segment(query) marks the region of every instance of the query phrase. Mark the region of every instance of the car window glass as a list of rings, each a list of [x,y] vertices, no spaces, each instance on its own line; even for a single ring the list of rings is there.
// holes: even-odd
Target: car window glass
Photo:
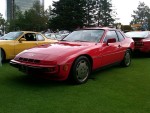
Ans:
[[[150,31],[148,37],[150,38]]]
[[[55,34],[52,34],[48,37],[51,39],[56,39],[56,38]]]
[[[44,41],[44,39],[42,35],[38,34],[36,35],[37,41]]]
[[[63,40],[70,41],[81,41],[94,42],[98,42],[103,35],[104,31],[105,30],[97,30],[88,29],[84,30],[81,30],[75,31],[71,33],[67,36],[64,38],[63,39]]]
[[[119,40],[120,41],[124,40],[124,37],[118,30],[117,33]]]
[[[45,36],[49,39],[54,39],[52,40],[56,39],[56,34],[51,33],[49,34],[45,34]]]
[[[35,41],[36,40],[35,35],[34,33],[27,33],[21,38],[25,38],[27,42],[28,41]]]
[[[144,38],[147,38],[148,37],[148,33],[150,32],[146,31],[133,31],[131,32],[127,32],[126,35],[130,37],[142,38],[140,37]]]
[[[116,33],[116,31],[108,31],[104,40],[104,43],[106,43],[108,39],[115,38],[116,40],[117,41],[118,41],[118,37]]]
[[[5,40],[15,40],[24,33],[22,32],[8,32],[10,33],[3,35],[5,36],[0,37]]]

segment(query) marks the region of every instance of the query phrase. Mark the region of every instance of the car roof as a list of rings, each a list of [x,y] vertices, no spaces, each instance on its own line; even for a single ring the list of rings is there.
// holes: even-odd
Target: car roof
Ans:
[[[118,29],[107,27],[86,27],[86,28],[82,28],[86,30],[87,29],[87,30],[90,29],[88,30],[92,29],[90,30],[94,29],[101,30],[99,29],[108,30],[116,30]]]
[[[38,33],[40,32],[28,31],[11,31],[14,32],[19,32],[30,33]]]
[[[131,32],[150,32],[150,31],[128,31]]]

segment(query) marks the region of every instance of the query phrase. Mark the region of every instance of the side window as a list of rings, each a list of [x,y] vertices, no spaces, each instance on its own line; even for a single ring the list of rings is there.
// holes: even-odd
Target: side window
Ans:
[[[150,31],[148,36],[149,38],[150,36]]]
[[[51,39],[56,39],[56,38],[55,34],[51,34]]]
[[[26,41],[35,41],[36,40],[35,36],[36,35],[32,33],[28,33],[26,34],[22,37],[26,39]]]
[[[105,44],[106,43],[108,39],[115,38],[116,38],[117,43],[118,41],[118,37],[116,33],[116,31],[108,31],[104,40]]]
[[[45,40],[42,35],[38,34],[36,35],[37,41],[44,41]]]
[[[124,40],[124,36],[120,33],[122,32],[117,31],[117,34],[119,38],[119,42],[120,41]]]

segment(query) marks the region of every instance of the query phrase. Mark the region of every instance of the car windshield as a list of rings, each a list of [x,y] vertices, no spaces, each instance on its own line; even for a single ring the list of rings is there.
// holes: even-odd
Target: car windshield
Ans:
[[[149,32],[147,31],[140,31],[138,32],[127,32],[126,35],[130,37],[143,38],[147,38],[149,34]]]
[[[19,36],[23,34],[23,32],[8,32],[10,33],[6,34],[2,37],[0,37],[4,40],[16,40]]]
[[[75,31],[71,33],[67,36],[65,38],[64,37],[62,41],[69,41],[74,42],[78,41],[83,42],[99,42],[101,37],[102,37],[102,36],[104,32],[104,30],[94,30],[88,29],[90,30],[83,30]]]

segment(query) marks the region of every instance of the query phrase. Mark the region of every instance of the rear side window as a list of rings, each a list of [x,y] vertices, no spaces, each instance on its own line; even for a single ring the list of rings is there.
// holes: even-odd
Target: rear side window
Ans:
[[[122,32],[117,31],[117,36],[118,34],[119,41],[123,41],[124,40],[124,36],[120,33]]]
[[[116,38],[117,43],[118,41],[118,37],[116,33],[116,31],[108,31],[104,40],[105,44],[106,43],[108,39],[115,38]]]
[[[38,41],[44,41],[44,38],[39,34],[38,33],[36,37]]]
[[[148,36],[149,38],[150,36],[150,31]]]

